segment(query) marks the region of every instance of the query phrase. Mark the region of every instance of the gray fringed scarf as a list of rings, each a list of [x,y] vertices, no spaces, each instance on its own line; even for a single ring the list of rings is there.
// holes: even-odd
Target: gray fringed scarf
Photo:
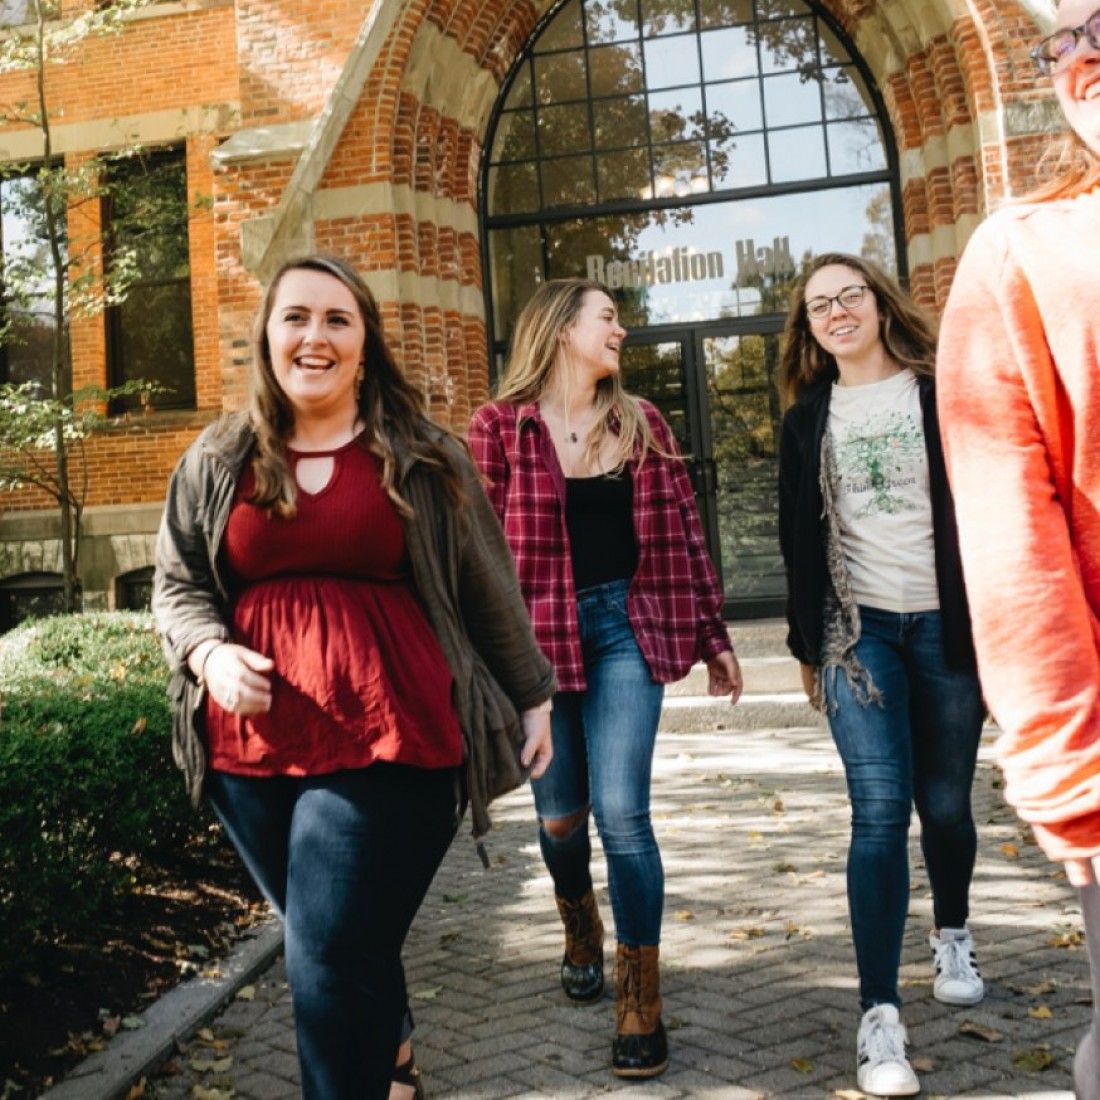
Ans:
[[[821,658],[818,666],[815,705],[824,710],[825,690],[825,677],[843,671],[858,703],[865,706],[871,703],[882,705],[882,697],[869,672],[854,653],[861,634],[859,610],[853,593],[840,535],[836,498],[840,483],[832,448],[831,434],[827,429],[822,436],[820,471],[820,486],[826,523],[826,558],[830,581],[825,597]]]

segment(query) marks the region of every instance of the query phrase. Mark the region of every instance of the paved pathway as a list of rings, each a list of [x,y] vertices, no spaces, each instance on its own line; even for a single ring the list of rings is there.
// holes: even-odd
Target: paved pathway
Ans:
[[[837,1097],[857,1100],[853,1069],[858,1007],[843,885],[848,812],[838,760],[822,728],[661,734],[652,802],[667,875],[662,978],[672,1063],[661,1079],[633,1086],[611,1077],[607,1065],[615,1009],[611,996],[588,1008],[569,1005],[556,984],[561,940],[550,884],[539,859],[529,791],[517,792],[495,806],[490,872],[483,872],[463,829],[434,884],[406,946],[407,975],[418,1027],[416,1047],[429,1095],[437,1100],[487,1100],[498,1097],[584,1098],[608,1093],[663,1098]],[[1002,803],[986,737],[975,792],[981,842],[971,915],[989,995],[977,1008],[952,1010],[932,1000],[927,932],[931,922],[927,881],[914,842],[911,917],[903,959],[904,1014],[926,1097],[1069,1099],[1072,1050],[1091,1013],[1077,899],[1058,869],[1047,863]],[[176,1075],[153,1077],[146,1095],[162,1098],[273,1100],[298,1095],[290,1001],[282,967],[278,963],[252,988],[253,1000],[238,999],[175,1060]],[[609,919],[602,859],[597,890]]]

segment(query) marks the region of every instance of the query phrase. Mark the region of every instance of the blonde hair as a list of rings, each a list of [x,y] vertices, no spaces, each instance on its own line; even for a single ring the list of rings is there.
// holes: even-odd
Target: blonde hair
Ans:
[[[464,500],[460,476],[439,439],[441,430],[425,416],[423,395],[405,378],[383,336],[381,316],[375,298],[354,267],[338,257],[316,254],[289,260],[278,269],[268,285],[254,323],[249,417],[257,440],[252,465],[256,480],[252,503],[288,518],[296,513],[297,485],[287,458],[287,443],[294,429],[293,407],[274,375],[266,330],[280,282],[292,270],[316,271],[337,278],[354,296],[365,330],[362,377],[357,399],[357,419],[365,424],[365,446],[382,461],[382,487],[403,517],[412,517],[412,508],[397,490],[395,482],[396,464],[392,440],[398,437],[409,451],[437,471],[450,501],[457,506]]]
[[[823,377],[836,378],[838,373],[835,357],[823,349],[813,334],[804,299],[806,285],[812,275],[826,266],[842,265],[859,273],[873,294],[881,318],[880,337],[887,353],[899,366],[910,369],[918,375],[933,376],[935,362],[936,332],[933,320],[876,264],[859,256],[843,253],[825,253],[815,258],[803,272],[792,290],[785,330],[786,339],[779,370],[779,383],[782,402],[785,408],[793,403],[801,393]]]
[[[607,289],[593,280],[573,278],[546,281],[539,286],[519,315],[505,372],[496,394],[497,400],[515,405],[538,401],[556,380],[568,387],[569,376],[565,369],[562,346],[562,335],[575,324],[587,296],[594,292],[607,296]],[[657,444],[640,400],[626,392],[618,372],[598,380],[595,397],[596,419],[585,441],[584,459],[594,463],[609,436],[615,440],[614,472],[621,471],[629,461],[636,459],[640,466],[651,451],[668,458]]]

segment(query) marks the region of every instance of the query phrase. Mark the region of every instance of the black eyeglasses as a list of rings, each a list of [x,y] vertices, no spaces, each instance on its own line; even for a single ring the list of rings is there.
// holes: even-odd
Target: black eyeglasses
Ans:
[[[869,287],[863,284],[854,284],[845,287],[835,296],[816,296],[806,301],[805,306],[808,316],[814,319],[821,319],[829,315],[834,300],[845,310],[854,310],[860,306]]]
[[[1077,45],[1079,39],[1083,34],[1094,49],[1100,50],[1100,8],[1078,27],[1061,29],[1043,39],[1029,52],[1041,75],[1048,76],[1065,68]]]

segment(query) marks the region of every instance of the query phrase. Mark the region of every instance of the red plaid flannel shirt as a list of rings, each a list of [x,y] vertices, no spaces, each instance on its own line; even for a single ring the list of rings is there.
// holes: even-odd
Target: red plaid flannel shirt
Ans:
[[[487,482],[487,493],[500,519],[516,562],[518,574],[538,642],[557,672],[560,691],[581,691],[586,688],[565,512],[565,481],[551,437],[536,403],[521,405],[493,403],[481,407],[471,420],[468,445]],[[634,525],[638,546],[638,564],[628,592],[627,610],[641,650],[656,682],[672,682],[685,676],[696,659],[706,660],[732,647],[721,616],[722,591],[704,541],[693,490],[683,461],[650,453],[640,470],[632,463]],[[655,406],[642,402],[658,447],[671,454],[678,454],[673,434]]]

